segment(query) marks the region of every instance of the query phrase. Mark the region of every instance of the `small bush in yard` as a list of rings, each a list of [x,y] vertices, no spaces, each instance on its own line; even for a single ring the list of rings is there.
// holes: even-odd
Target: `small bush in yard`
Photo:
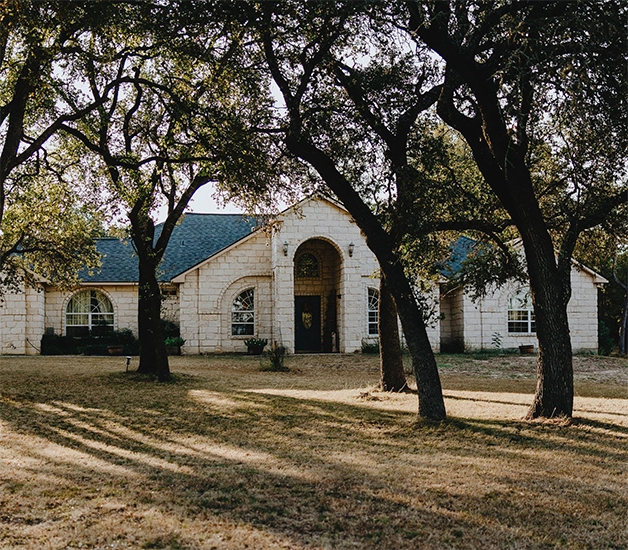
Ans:
[[[379,354],[379,342],[376,338],[375,340],[362,340],[361,349],[362,354]]]
[[[285,372],[290,371],[284,364],[284,360],[286,352],[286,348],[282,345],[275,341],[263,355],[268,359],[268,364],[263,366],[262,370],[268,371]]]

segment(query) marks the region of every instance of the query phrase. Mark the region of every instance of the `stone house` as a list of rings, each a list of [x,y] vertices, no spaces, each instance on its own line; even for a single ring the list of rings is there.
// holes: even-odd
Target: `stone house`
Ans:
[[[526,345],[537,347],[535,322],[529,286],[513,281],[493,290],[483,298],[475,301],[464,288],[443,284],[440,288],[441,321],[440,326],[440,343],[442,351],[455,351],[499,348],[506,349]],[[573,260],[571,274],[572,295],[568,305],[568,314],[573,351],[598,351],[598,287],[609,282],[605,278]],[[455,271],[473,243],[471,239],[462,236],[453,247],[458,249],[454,254],[452,269]]]
[[[364,342],[377,337],[378,265],[353,220],[344,208],[330,199],[311,197],[286,210],[270,226],[238,214],[186,214],[174,231],[158,275],[163,289],[163,317],[178,324],[185,343],[183,354],[238,352],[246,351],[244,341],[252,336],[282,343],[289,352],[357,352]],[[0,342],[2,354],[37,354],[43,333],[73,336],[129,327],[137,335],[137,261],[131,243],[120,239],[101,239],[97,244],[103,258],[102,267],[94,273],[81,273],[82,285],[73,291],[62,291],[42,281],[37,289],[27,288],[19,293],[6,295],[0,306]],[[491,298],[474,304],[464,292],[449,292],[442,297],[440,308],[445,317],[428,331],[434,349],[463,341],[465,348],[490,347],[493,334],[504,334],[502,347],[534,342],[534,326],[528,309],[509,309],[509,299],[521,289],[502,288]],[[575,349],[597,349],[597,285],[605,281],[588,269],[574,270],[574,297],[570,312]],[[433,296],[438,301],[438,285]]]
[[[283,212],[269,227],[240,214],[186,214],[174,231],[158,275],[163,289],[163,317],[179,324],[182,337],[187,341],[182,351],[189,354],[247,351],[244,340],[253,336],[283,343],[290,352],[353,352],[360,351],[363,339],[377,335],[377,263],[352,219],[340,205],[327,199],[312,197]],[[131,243],[117,239],[100,239],[98,248],[103,258],[101,269],[93,273],[81,273],[83,284],[73,291],[61,291],[42,282],[39,289],[28,289],[19,294],[8,295],[0,310],[0,339],[3,353],[36,354],[44,332],[77,337],[90,331],[130,328],[137,335],[137,263]]]

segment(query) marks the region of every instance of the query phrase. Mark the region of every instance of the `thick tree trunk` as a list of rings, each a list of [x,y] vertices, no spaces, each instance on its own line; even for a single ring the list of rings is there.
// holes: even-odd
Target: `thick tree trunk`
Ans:
[[[428,338],[422,313],[403,268],[395,254],[393,240],[347,179],[339,172],[330,157],[311,143],[290,136],[286,141],[289,150],[298,157],[312,165],[332,192],[336,195],[349,212],[364,235],[368,246],[376,257],[395,302],[412,361],[412,366],[416,377],[419,402],[419,416],[431,420],[442,420],[446,418],[445,403],[435,358]]]
[[[138,372],[149,374],[156,374],[156,364],[157,364],[155,347],[151,344],[152,340],[151,333],[149,329],[151,313],[150,308],[150,298],[148,297],[150,290],[146,284],[138,286],[138,328],[140,347],[140,360]]]
[[[382,266],[390,289],[395,301],[412,361],[413,370],[416,378],[419,403],[419,416],[432,420],[442,420],[446,418],[446,414],[441,385],[435,358],[429,340],[422,312],[415,300],[412,289],[403,271],[402,267],[397,264]]]
[[[288,137],[286,143],[291,152],[314,167],[328,187],[340,200],[352,216],[365,237],[368,246],[377,258],[397,307],[398,313],[411,357],[416,380],[419,405],[419,416],[426,419],[438,421],[446,418],[445,406],[435,358],[428,337],[422,313],[413,294],[412,287],[405,274],[403,267],[395,255],[393,240],[383,227],[377,218],[344,176],[337,169],[330,157],[311,143],[294,137]]]
[[[537,372],[537,386],[533,402],[527,414],[527,418],[534,418],[541,417],[550,418],[562,416],[571,417],[573,412],[573,399],[574,395],[573,376],[572,350],[566,308],[562,306],[554,294],[545,287],[539,292],[538,284],[532,287],[539,349]]]
[[[481,84],[476,87],[476,95],[486,108],[482,113],[484,124],[479,125],[454,110],[450,95],[444,94],[438,106],[438,112],[445,121],[463,134],[472,151],[478,167],[486,180],[512,218],[522,237],[525,252],[536,321],[539,350],[537,373],[537,387],[533,403],[527,415],[527,418],[565,416],[571,417],[573,409],[573,372],[571,344],[566,309],[570,294],[570,263],[566,259],[559,270],[553,244],[538,202],[526,162],[525,152],[514,146],[508,147],[511,142],[508,132],[499,114],[499,108],[492,89]]]
[[[143,203],[139,200],[129,214],[132,228],[132,236],[138,258],[139,270],[138,303],[138,328],[140,344],[140,359],[137,372],[145,374],[153,374],[157,376],[159,381],[170,381],[170,372],[164,334],[161,319],[161,293],[156,274],[162,255],[155,252],[153,245],[155,230],[154,224],[143,208]]]
[[[140,359],[137,373],[156,374],[159,381],[168,381],[170,377],[169,363],[161,319],[161,300],[160,289],[155,274],[155,269],[140,264],[138,314],[138,320],[140,340]]]
[[[382,275],[380,279],[379,298],[378,328],[380,349],[380,388],[385,391],[394,392],[401,392],[408,389],[407,383],[404,371],[399,333],[397,309],[394,300],[386,283],[386,278]]]
[[[567,304],[571,294],[569,265],[564,273],[558,268],[554,248],[542,224],[529,224],[526,219],[520,226],[525,250],[536,323],[536,331],[539,347],[537,370],[537,386],[533,402],[527,414],[527,418],[545,417],[550,418],[563,416],[572,417],[574,399],[572,350],[567,313]]]

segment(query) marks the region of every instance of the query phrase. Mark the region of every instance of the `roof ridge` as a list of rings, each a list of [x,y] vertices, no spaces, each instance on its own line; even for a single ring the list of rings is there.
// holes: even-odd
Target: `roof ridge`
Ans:
[[[189,216],[193,215],[206,216],[253,216],[256,214],[251,214],[244,212],[239,213],[219,212],[184,212],[181,216]]]

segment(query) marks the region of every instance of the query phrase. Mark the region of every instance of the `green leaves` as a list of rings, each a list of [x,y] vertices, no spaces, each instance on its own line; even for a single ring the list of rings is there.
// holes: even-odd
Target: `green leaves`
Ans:
[[[5,289],[16,289],[22,280],[33,283],[45,281],[63,288],[71,287],[79,282],[79,272],[83,269],[92,269],[98,267],[100,262],[92,237],[101,227],[101,218],[81,203],[79,197],[69,185],[40,174],[36,181],[32,181],[22,189],[13,193],[8,203],[3,222],[3,231],[0,241]]]

